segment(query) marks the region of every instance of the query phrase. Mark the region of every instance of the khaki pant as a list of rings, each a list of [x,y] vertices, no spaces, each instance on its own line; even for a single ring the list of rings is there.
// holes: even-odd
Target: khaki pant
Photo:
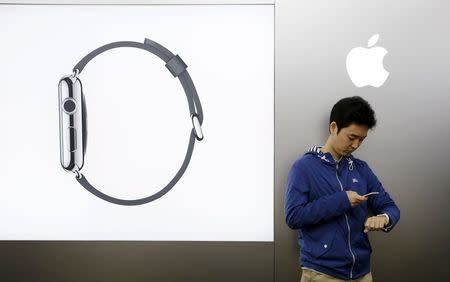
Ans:
[[[308,269],[302,269],[302,274],[300,282],[341,282],[345,281],[328,275],[319,273]],[[351,281],[360,282],[371,282],[373,281],[371,273],[370,272],[364,276],[360,278],[355,280],[351,280]]]

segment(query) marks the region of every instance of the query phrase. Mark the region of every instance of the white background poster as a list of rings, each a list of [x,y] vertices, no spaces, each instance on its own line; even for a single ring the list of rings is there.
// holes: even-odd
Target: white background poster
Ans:
[[[32,5],[1,5],[0,10],[0,117],[0,192],[2,199],[0,206],[0,240],[130,240],[273,241],[273,217],[274,31],[273,5],[232,5],[134,6]],[[62,170],[59,158],[58,94],[57,85],[60,78],[69,74],[76,63],[89,52],[105,44],[116,41],[144,41],[145,37],[160,43],[185,61],[199,95],[204,111],[204,140],[196,143],[190,164],[182,178],[168,194],[153,202],[139,206],[119,206],[99,199],[80,186],[73,175]],[[159,191],[173,178],[184,158],[192,126],[185,94],[179,81],[166,69],[162,60],[147,51],[133,48],[119,48],[103,53],[91,61],[80,75],[87,103],[89,134],[83,174],[101,191],[112,196],[127,199],[141,198]]]

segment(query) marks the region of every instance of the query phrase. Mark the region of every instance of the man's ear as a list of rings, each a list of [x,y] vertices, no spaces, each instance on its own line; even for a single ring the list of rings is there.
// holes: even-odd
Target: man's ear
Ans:
[[[334,121],[332,122],[331,122],[329,126],[329,130],[331,135],[337,135],[338,127],[336,122]]]

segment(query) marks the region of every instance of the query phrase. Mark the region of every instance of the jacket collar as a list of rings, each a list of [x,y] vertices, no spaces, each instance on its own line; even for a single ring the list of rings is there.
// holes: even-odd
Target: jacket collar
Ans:
[[[327,152],[325,153],[321,151],[322,146],[313,146],[305,153],[307,154],[311,154],[317,156],[323,162],[329,165],[333,165],[334,167],[337,163],[341,164],[339,165],[348,164],[350,170],[353,170],[353,166],[354,158],[352,154],[346,156],[342,156],[340,160],[339,161],[335,161],[331,154],[332,153]]]

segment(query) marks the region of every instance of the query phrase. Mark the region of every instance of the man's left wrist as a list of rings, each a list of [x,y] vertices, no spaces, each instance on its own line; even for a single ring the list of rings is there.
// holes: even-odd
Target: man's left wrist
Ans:
[[[382,213],[384,214],[380,214],[376,216],[382,216],[386,217],[387,221],[387,222],[384,226],[383,228],[385,232],[386,231],[389,229],[385,226],[389,226],[390,222],[390,219],[388,214],[386,213]]]

